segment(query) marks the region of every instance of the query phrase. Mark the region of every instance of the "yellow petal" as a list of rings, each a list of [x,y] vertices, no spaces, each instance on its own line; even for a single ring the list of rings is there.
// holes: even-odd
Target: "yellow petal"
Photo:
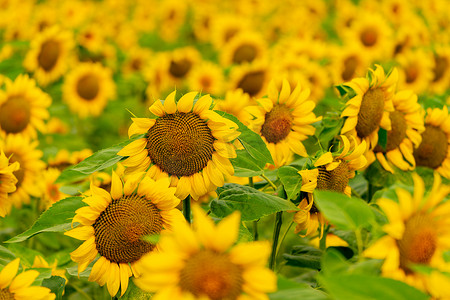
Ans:
[[[121,297],[125,293],[128,287],[129,273],[129,268],[128,264],[122,263],[119,264],[120,274],[120,279]]]
[[[65,233],[63,234],[79,240],[86,240],[92,236],[94,236],[94,228],[91,226],[79,226],[67,232],[63,232]]]
[[[323,154],[322,154],[319,158],[314,164],[315,168],[316,167],[328,164],[332,162],[333,160],[332,154],[331,152],[327,152]]]
[[[161,117],[165,114],[164,107],[161,101],[157,100],[158,101],[155,101],[149,109],[150,112],[157,116]],[[173,93],[175,93],[174,91]]]
[[[204,111],[209,109],[212,103],[212,99],[210,95],[204,95],[206,96],[202,96],[195,104],[193,109],[194,113],[199,114]]]
[[[222,237],[220,239],[216,238],[213,239],[214,245],[214,250],[219,252],[223,252],[229,249],[236,241],[238,237],[239,229],[241,223],[240,220],[240,216],[241,216],[239,211],[236,211],[231,214],[225,218],[217,225],[216,230],[216,237],[218,236]]]
[[[115,171],[112,171],[111,186],[111,197],[116,200],[122,198],[123,194],[123,184],[121,180],[117,174],[116,175]]]
[[[135,155],[143,151],[144,151],[145,148],[147,144],[147,140],[145,138],[141,138],[134,141],[127,145],[118,152],[117,155],[124,156],[130,156]]]
[[[179,112],[187,113],[191,111],[193,106],[193,102],[195,98],[198,93],[196,92],[189,92],[181,97],[178,102],[177,107]]]
[[[113,297],[117,294],[120,284],[120,272],[119,267],[117,263],[111,263],[110,267],[110,271],[108,275],[107,286],[107,288],[111,297]]]
[[[288,99],[291,93],[290,85],[288,81],[285,79],[283,79],[282,86],[279,97],[279,103],[285,103]]]
[[[0,289],[3,289],[7,287],[11,282],[17,273],[19,266],[20,260],[21,259],[17,258],[12,261],[6,265],[0,273]]]
[[[176,91],[174,91],[167,96],[164,102],[164,109],[167,114],[173,114],[176,112],[177,108],[175,101]]]
[[[22,273],[16,276],[11,283],[9,287],[9,290],[13,293],[19,290],[27,287],[30,286],[39,275],[39,272],[35,270],[30,270]]]

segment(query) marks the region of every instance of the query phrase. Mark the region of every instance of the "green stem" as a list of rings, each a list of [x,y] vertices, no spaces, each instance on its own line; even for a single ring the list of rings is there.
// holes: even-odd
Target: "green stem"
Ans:
[[[361,229],[359,228],[355,230],[355,235],[357,244],[358,252],[358,261],[361,261],[363,248],[363,243],[361,233]]]
[[[190,195],[188,195],[183,201],[183,214],[187,222],[190,223],[191,221],[191,202]]]
[[[282,223],[282,212],[277,212],[276,214],[276,218],[274,226],[273,239],[272,250],[271,255],[269,261],[269,268],[274,271],[275,270],[276,258],[277,249],[278,245],[278,241]]]
[[[292,226],[294,222],[292,220],[284,232],[280,240],[279,245],[281,246],[287,234]],[[276,253],[276,257],[278,257],[278,254],[280,247],[278,247]]]
[[[254,220],[256,221],[253,221],[253,237],[254,241],[257,241],[258,239],[258,220]],[[253,188],[254,186],[253,177],[248,177],[248,181],[249,181],[248,185]]]
[[[71,284],[69,283],[70,286],[76,290],[76,291],[87,299],[90,300],[92,300],[92,298],[85,292],[80,288],[75,285],[76,284]]]
[[[274,190],[275,192],[277,189],[277,188],[275,184],[266,176],[263,174],[259,176],[266,180],[269,184]]]
[[[329,226],[326,226],[326,227],[321,238],[319,243],[319,247],[321,250],[325,250],[326,248],[326,238],[329,230]]]

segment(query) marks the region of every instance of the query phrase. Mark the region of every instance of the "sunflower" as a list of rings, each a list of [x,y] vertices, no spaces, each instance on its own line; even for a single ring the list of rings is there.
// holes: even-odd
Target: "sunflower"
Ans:
[[[385,198],[378,199],[377,203],[387,216],[388,223],[382,227],[386,234],[365,250],[364,256],[384,260],[381,270],[381,275],[405,282],[420,289],[432,292],[428,288],[432,283],[433,276],[418,272],[414,270],[413,265],[421,265],[449,272],[450,264],[444,261],[442,254],[449,249],[450,241],[449,221],[450,217],[450,202],[442,201],[450,192],[450,186],[441,184],[441,177],[435,172],[433,187],[428,195],[424,194],[424,182],[417,174],[413,174],[414,186],[413,194],[401,188],[397,188],[396,192],[399,202]]]
[[[41,194],[37,184],[40,173],[45,167],[45,163],[39,159],[43,156],[43,152],[37,149],[38,141],[31,141],[24,137],[19,135],[9,135],[4,139],[0,139],[0,147],[4,152],[10,163],[19,162],[20,168],[12,173],[17,178],[16,191],[8,195],[8,200],[17,207],[21,207],[22,203],[29,204],[30,202],[30,196],[39,197]]]
[[[395,68],[389,75],[386,75],[382,67],[377,64],[375,70],[369,69],[368,78],[356,78],[343,85],[351,88],[356,95],[346,102],[346,107],[342,112],[341,117],[347,117],[340,134],[350,134],[357,137],[358,141],[365,140],[368,145],[368,150],[372,149],[377,145],[378,139],[378,131],[380,127],[387,130],[391,130],[391,126],[389,116],[389,112],[394,110],[392,99],[394,95],[398,78],[398,73]]]
[[[440,45],[436,47],[434,57],[435,62],[433,70],[434,76],[432,80],[431,85],[432,91],[438,94],[442,94],[449,89],[450,79],[450,45]]]
[[[240,216],[238,211],[225,218],[217,225],[197,206],[194,206],[194,230],[186,224],[182,224],[174,230],[173,234],[162,236],[160,243],[162,251],[151,253],[143,257],[142,270],[142,277],[135,279],[135,283],[143,290],[156,292],[152,299],[210,299],[214,300],[223,299],[267,299],[267,293],[276,291],[276,277],[274,273],[265,267],[270,251],[270,245],[266,241],[243,243],[233,246],[237,239],[240,223]]]
[[[245,31],[236,35],[232,38],[229,41],[220,51],[220,61],[223,66],[228,66],[232,64],[241,64],[246,62],[250,63],[255,60],[263,59],[266,55],[267,50],[267,46],[263,38],[258,34],[254,32]]]
[[[91,24],[81,29],[77,36],[77,40],[79,44],[91,52],[96,53],[100,52],[105,43],[105,38],[103,34],[102,28],[97,25],[93,25]]]
[[[427,111],[427,115],[425,119],[425,130],[422,134],[422,141],[417,149],[413,152],[417,166],[425,166],[434,169],[447,179],[450,179],[450,118],[447,106],[445,106],[441,109],[437,108],[432,109],[428,107]]]
[[[70,31],[64,31],[55,26],[46,29],[41,33],[38,34],[30,43],[31,48],[26,55],[24,62],[24,66],[28,71],[33,72],[37,81],[41,86],[45,86],[58,79],[64,74],[71,59],[71,52],[74,46],[74,43],[72,35]]]
[[[311,124],[321,119],[312,112],[315,106],[314,102],[309,100],[309,89],[303,89],[299,83],[291,93],[290,83],[284,79],[280,89],[274,81],[269,84],[268,93],[268,98],[262,98],[258,100],[258,106],[247,107],[246,112],[253,117],[249,124],[249,128],[260,135],[265,142],[272,156],[276,166],[288,164],[292,159],[294,153],[306,157],[308,155],[302,141],[314,134],[315,128]]]
[[[221,67],[211,62],[205,61],[194,66],[188,77],[188,85],[190,90],[200,90],[202,93],[215,95],[217,96],[222,94],[223,90],[224,75]]]
[[[40,187],[42,191],[42,196],[41,198],[43,202],[41,203],[43,207],[42,208],[43,210],[47,209],[55,203],[69,196],[66,194],[60,191],[62,185],[55,182],[61,173],[62,172],[55,168],[49,168],[41,173],[41,179],[39,182]]]
[[[62,170],[72,165],[75,165],[79,163],[86,158],[92,155],[93,153],[91,149],[84,149],[80,151],[75,151],[71,153],[66,149],[60,149],[54,157],[50,157],[48,160],[48,167],[51,168],[56,168],[60,170]]]
[[[171,42],[177,39],[179,34],[179,30],[186,20],[188,8],[188,3],[184,1],[172,0],[167,0],[157,4],[158,10],[156,14],[158,23],[158,31],[162,39],[168,42]]]
[[[157,250],[159,246],[143,240],[144,236],[153,235],[172,230],[172,228],[185,221],[181,212],[175,208],[179,204],[180,200],[174,196],[175,188],[169,188],[170,181],[166,178],[156,181],[146,177],[141,180],[143,174],[139,173],[129,177],[124,185],[117,174],[113,171],[112,176],[111,192],[106,191],[91,184],[90,190],[91,196],[86,197],[82,200],[88,205],[77,210],[71,223],[80,222],[79,226],[64,234],[84,241],[71,255],[72,260],[78,263],[78,273],[84,271],[90,263],[100,256],[95,262],[90,273],[89,281],[94,281],[102,286],[106,283],[110,295],[114,298],[120,287],[122,296],[127,289],[129,276],[139,277],[141,273],[141,259],[144,254]]]
[[[18,180],[14,174],[14,172],[18,171],[20,167],[18,162],[9,163],[9,158],[4,154],[3,150],[0,150],[0,217],[5,217],[9,212],[11,208],[11,204],[12,204],[8,198],[8,194],[16,191],[16,184]]]
[[[368,165],[372,163],[376,158],[386,171],[394,173],[390,163],[404,171],[415,169],[415,162],[413,154],[413,150],[418,147],[422,139],[421,134],[425,129],[423,122],[423,110],[417,102],[417,95],[409,90],[397,92],[393,98],[394,111],[390,113],[391,129],[387,133],[387,142],[384,150],[379,144],[373,150],[366,153],[368,161]]]
[[[412,89],[415,93],[420,94],[428,89],[433,77],[434,60],[431,52],[420,49],[416,50],[406,51],[405,53],[398,55],[396,59],[399,65],[399,87],[403,89]]]
[[[133,73],[140,73],[144,70],[148,68],[148,64],[151,59],[152,53],[150,49],[138,47],[134,47],[128,51],[128,56],[126,60],[123,65],[122,69],[123,74],[127,75]]]
[[[156,53],[153,58],[149,62],[149,66],[143,71],[143,75],[148,85],[145,92],[149,105],[153,104],[156,99],[160,99],[162,93],[166,91],[171,85],[171,79],[167,71],[170,65],[170,60],[168,56],[164,53]]]
[[[147,33],[152,32],[155,28],[155,21],[157,17],[157,7],[155,1],[141,0],[137,0],[134,8],[133,9],[131,21],[132,26],[139,32]]]
[[[246,64],[238,65],[232,67],[230,75],[230,83],[228,89],[230,90],[241,89],[251,97],[260,97],[266,94],[267,86],[271,72],[270,67],[267,62],[262,61],[258,61],[250,64]]]
[[[18,269],[19,269],[20,259],[16,258],[5,266],[0,272],[0,299],[11,299],[48,300],[52,300],[56,298],[56,295],[52,293],[49,288],[38,286],[31,286],[31,285],[39,275],[39,272],[35,270],[29,270],[17,275]]]
[[[57,269],[57,266],[58,262],[55,258],[54,263],[50,264],[41,256],[37,255],[34,259],[33,263],[31,267],[34,268],[49,268],[52,270],[51,273],[52,276],[58,276],[64,278],[67,285],[68,280],[66,276],[66,270],[64,269]]]
[[[242,19],[238,22],[236,22],[236,15],[232,14],[221,14],[217,17],[212,19],[212,27],[210,35],[212,43],[217,50],[219,50],[231,40],[234,36],[243,31],[249,27],[248,21],[246,19]]]
[[[331,63],[329,67],[333,80],[334,84],[339,84],[343,82],[347,82],[357,77],[363,76],[369,66],[369,62],[367,58],[361,50],[361,48],[355,45],[351,45],[353,46],[337,47],[333,51]]]
[[[404,53],[410,51],[415,48],[419,48],[430,43],[431,39],[428,26],[425,23],[422,17],[413,14],[408,17],[408,21],[402,24],[396,29],[394,38],[394,42],[393,57]]]
[[[330,86],[330,82],[329,75],[326,69],[317,62],[311,60],[307,62],[301,72],[303,76],[300,78],[303,78],[303,83],[301,80],[300,83],[310,89],[311,93],[309,97],[311,101],[312,99],[316,104],[323,98],[325,94],[325,90]]]
[[[45,131],[45,127],[44,120],[49,117],[49,113],[47,109],[50,105],[52,101],[49,95],[41,91],[36,85],[35,81],[26,75],[19,75],[14,81],[8,80],[5,81],[5,91],[0,90],[0,134],[3,138],[8,134],[20,134],[29,137],[36,138],[37,134],[36,129],[42,132]]]
[[[175,84],[185,79],[189,76],[189,72],[192,70],[195,65],[201,61],[201,56],[199,52],[195,48],[191,47],[187,47],[183,48],[179,48],[175,50],[168,54],[169,56],[169,63],[167,71],[169,76]]]
[[[194,12],[194,17],[192,22],[193,32],[197,40],[202,42],[206,42],[210,39],[212,27],[212,23],[214,19],[218,16],[217,11],[217,7],[213,4],[206,3],[202,3],[202,5],[196,6],[194,5],[190,7]]]
[[[246,116],[245,107],[256,104],[256,102],[251,100],[248,94],[244,93],[242,89],[237,89],[235,90],[227,90],[224,100],[217,100],[215,107],[219,110],[233,115],[238,118],[242,122],[247,123]]]
[[[98,63],[81,63],[69,73],[66,78],[63,87],[63,98],[73,112],[77,113],[80,117],[84,118],[91,115],[94,116],[99,116],[102,112],[107,104],[108,100],[115,97],[115,85],[112,79],[111,70],[102,66]]]
[[[226,119],[210,109],[213,99],[208,95],[202,96],[193,104],[197,92],[186,93],[176,104],[175,100],[176,90],[165,99],[164,104],[160,101],[156,101],[148,110],[158,117],[154,119],[142,118],[133,118],[133,123],[130,127],[128,133],[130,137],[135,134],[145,134],[145,137],[132,142],[116,154],[129,157],[122,162],[129,173],[148,170],[148,174],[155,179],[169,177],[172,186],[176,186],[176,196],[183,199],[189,194],[195,199],[224,184],[224,174],[230,176],[235,172],[229,158],[236,157],[235,149],[231,142],[239,136],[238,127],[235,123]]]
[[[327,190],[342,193],[350,197],[351,195],[351,188],[348,184],[349,180],[355,176],[355,171],[359,170],[365,166],[367,161],[363,154],[366,150],[367,146],[364,140],[358,145],[356,139],[352,136],[353,144],[345,135],[340,136],[343,144],[342,149],[335,153],[329,152],[324,153],[315,161],[312,169],[306,169],[298,172],[302,178],[302,184],[301,191],[307,193],[298,206],[299,210],[294,216],[293,220],[297,225],[295,229],[295,233],[299,233],[304,230],[306,230],[305,234],[301,235],[302,237],[314,234],[320,225],[320,237],[322,236],[325,219],[314,203],[313,193],[315,189],[322,190]]]

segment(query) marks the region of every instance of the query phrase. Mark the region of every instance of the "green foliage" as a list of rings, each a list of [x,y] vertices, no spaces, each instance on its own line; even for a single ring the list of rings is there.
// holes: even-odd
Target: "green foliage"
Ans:
[[[280,211],[293,211],[297,210],[296,206],[291,202],[276,196],[264,193],[251,187],[238,185],[238,184],[229,183],[220,188],[217,189],[218,198],[213,200],[211,203],[211,210],[214,215],[221,218],[225,217],[235,211],[240,211],[242,221],[253,221]]]
[[[316,248],[308,245],[297,245],[292,248],[291,254],[283,254],[283,257],[286,261],[286,265],[300,267],[309,268],[319,270],[320,268],[320,263],[322,255],[322,250]]]
[[[59,201],[54,204],[48,209],[38,218],[31,228],[24,232],[6,241],[6,243],[15,243],[24,241],[28,239],[37,234],[44,232],[63,232],[69,230],[71,227],[71,220],[75,215],[75,211],[85,205],[82,201],[82,197],[70,197]]]
[[[295,199],[299,193],[301,188],[302,183],[302,179],[300,175],[298,174],[298,170],[295,168],[291,166],[283,166],[278,169],[278,173],[277,174],[285,190],[287,197],[288,200]]]
[[[56,296],[56,300],[58,300],[62,299],[62,295],[64,290],[65,284],[65,279],[59,276],[52,276],[49,278],[47,278],[42,281],[42,286],[49,288],[53,294],[54,293]]]
[[[384,150],[386,149],[387,143],[387,130],[380,128],[378,132],[378,145]]]

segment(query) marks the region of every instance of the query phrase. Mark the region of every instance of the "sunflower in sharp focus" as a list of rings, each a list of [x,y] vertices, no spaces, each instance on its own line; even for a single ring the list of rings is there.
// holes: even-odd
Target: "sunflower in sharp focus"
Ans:
[[[63,96],[64,100],[72,111],[76,113],[82,118],[89,116],[99,116],[103,111],[109,100],[115,97],[115,85],[112,77],[111,70],[102,66],[98,63],[82,63],[72,70],[66,77],[63,87]]]
[[[43,156],[43,152],[37,149],[38,141],[31,141],[24,137],[19,135],[9,135],[4,139],[0,139],[0,147],[4,152],[10,163],[19,162],[20,168],[12,173],[17,178],[16,191],[8,195],[8,201],[12,202],[14,206],[21,207],[22,203],[26,204],[30,203],[30,196],[39,197],[41,194],[37,184],[40,173],[45,167],[45,163],[39,159]]]
[[[257,61],[250,64],[237,65],[231,68],[229,90],[241,89],[251,97],[257,98],[263,96],[266,92],[267,86],[269,81],[269,77],[271,73],[270,66],[265,62],[261,61]]]
[[[7,195],[16,191],[16,187],[17,179],[14,173],[19,170],[20,166],[18,162],[10,163],[8,157],[4,154],[3,150],[0,150],[0,217],[4,217],[9,213],[12,204]]]
[[[37,134],[36,129],[42,132],[45,131],[45,127],[44,120],[49,117],[49,113],[47,109],[50,105],[52,101],[49,96],[38,88],[34,80],[29,78],[28,75],[19,75],[14,81],[8,80],[5,81],[5,91],[0,90],[0,136],[4,137],[9,134],[19,134],[28,137],[36,138]]]
[[[226,299],[268,299],[267,293],[276,291],[276,277],[274,273],[265,267],[270,251],[270,244],[265,241],[243,243],[233,246],[237,239],[240,224],[238,211],[223,219],[217,226],[198,206],[194,206],[194,230],[186,224],[180,224],[171,235],[165,235],[160,238],[161,252],[149,254],[143,258],[142,268],[142,276],[134,281],[140,288],[147,291],[156,292],[152,299],[209,299],[213,300]]]
[[[223,91],[224,87],[223,88],[224,77],[222,68],[217,65],[213,63],[208,61],[204,61],[194,66],[188,77],[188,85],[190,90],[198,90],[205,94],[211,94],[217,96],[221,95]]]
[[[405,53],[398,55],[396,59],[399,65],[399,88],[413,90],[415,93],[420,94],[428,89],[434,77],[433,73],[434,63],[433,54],[425,50],[420,49],[416,50],[406,51]]]
[[[315,234],[320,225],[320,238],[323,233],[323,228],[326,221],[321,213],[317,208],[314,203],[313,193],[315,189],[332,191],[342,193],[350,197],[351,195],[351,188],[348,184],[350,179],[355,176],[355,171],[361,169],[366,166],[367,161],[363,154],[366,150],[367,146],[365,141],[358,145],[356,139],[352,137],[352,144],[346,136],[341,135],[342,147],[338,152],[327,152],[321,155],[314,163],[312,169],[306,169],[298,172],[302,178],[302,184],[301,191],[307,193],[298,206],[299,210],[294,216],[293,220],[297,225],[295,229],[295,233],[299,233],[304,230],[306,230],[302,236],[307,236]]]
[[[145,171],[150,167],[147,174],[156,179],[169,177],[172,186],[176,186],[176,194],[180,199],[190,195],[195,199],[224,184],[224,175],[230,176],[235,172],[229,158],[236,158],[235,147],[231,144],[239,135],[238,126],[233,122],[210,110],[213,101],[209,95],[201,96],[194,105],[194,101],[197,92],[188,93],[175,102],[176,90],[165,99],[164,104],[160,101],[156,101],[148,110],[158,117],[154,119],[142,118],[133,118],[133,123],[130,127],[128,133],[130,137],[135,134],[146,134],[143,138],[133,141],[116,154],[129,157],[122,164],[127,167],[127,173]]]
[[[435,173],[433,186],[429,194],[424,194],[424,182],[417,174],[413,174],[414,186],[413,194],[401,188],[397,188],[396,193],[398,197],[398,202],[391,199],[383,198],[379,199],[377,203],[387,216],[388,223],[382,227],[387,234],[378,240],[364,252],[364,256],[379,259],[385,259],[381,269],[382,275],[388,277],[405,282],[420,289],[431,292],[435,289],[429,289],[434,277],[414,270],[413,265],[421,265],[430,267],[440,271],[450,272],[450,264],[444,261],[442,254],[449,249],[450,239],[449,220],[450,202],[445,202],[444,198],[450,193],[450,186],[441,184],[441,177]]]
[[[31,286],[31,285],[39,275],[39,272],[35,270],[29,270],[16,275],[19,269],[20,259],[17,258],[6,265],[0,272],[0,299],[14,300],[15,299],[19,300],[23,299],[36,300],[52,300],[56,298],[55,294],[51,293],[50,289],[46,287],[36,286]]]
[[[247,107],[246,112],[253,117],[250,119],[249,128],[260,135],[265,142],[273,158],[276,167],[288,164],[292,159],[294,153],[304,157],[308,156],[305,148],[302,142],[309,136],[314,135],[316,129],[311,124],[321,119],[321,117],[316,117],[313,111],[315,103],[309,100],[309,90],[302,88],[299,83],[291,92],[291,87],[287,80],[283,80],[281,88],[273,81],[269,84],[268,93],[268,98],[262,98],[258,100],[258,106]]]
[[[71,52],[74,46],[73,38],[70,31],[63,31],[55,26],[45,30],[37,35],[30,43],[31,47],[26,56],[24,62],[24,66],[28,71],[33,72],[37,81],[41,86],[45,86],[58,79],[64,74],[71,59]]]
[[[425,130],[422,134],[422,141],[418,147],[413,153],[417,166],[425,166],[434,169],[447,179],[450,179],[450,118],[447,106],[444,106],[443,109],[435,108],[434,109],[428,108],[427,111],[427,115],[425,119]]]
[[[265,58],[267,50],[266,51],[267,46],[263,38],[258,34],[254,32],[244,31],[234,36],[234,37],[229,40],[220,51],[220,61],[223,66],[228,66],[234,64],[250,63],[253,61],[263,59]]]
[[[64,234],[84,241],[71,255],[72,260],[78,263],[78,273],[84,271],[91,262],[95,261],[89,276],[89,281],[94,281],[102,286],[106,284],[110,294],[113,298],[120,288],[122,296],[127,289],[129,277],[134,276],[138,278],[141,274],[141,259],[143,255],[149,252],[158,250],[160,244],[153,244],[142,239],[146,236],[158,235],[166,231],[170,231],[181,223],[185,222],[183,215],[176,207],[181,201],[173,195],[176,188],[169,188],[170,182],[167,178],[155,181],[145,176],[141,181],[143,173],[138,173],[128,178],[124,185],[117,174],[113,172],[112,177],[111,192],[106,191],[91,184],[90,190],[91,196],[86,197],[82,200],[88,205],[77,210],[71,223],[80,222],[79,226]],[[99,258],[95,260],[99,253]]]
[[[394,68],[390,74],[386,74],[381,66],[377,65],[375,70],[369,69],[368,78],[356,78],[349,82],[344,84],[344,86],[350,87],[356,95],[347,101],[346,106],[340,117],[347,117],[340,134],[350,134],[357,137],[358,141],[365,140],[368,146],[368,150],[372,149],[377,145],[378,139],[378,131],[380,127],[386,130],[391,130],[389,112],[394,110],[392,99],[394,96],[398,79],[398,72]]]
[[[391,112],[389,117],[391,122],[391,130],[387,131],[387,142],[384,150],[379,144],[373,150],[366,153],[369,166],[376,158],[385,170],[394,173],[394,169],[391,166],[391,164],[404,171],[413,170],[416,164],[414,159],[413,152],[420,144],[422,140],[421,134],[425,129],[423,122],[423,110],[417,102],[417,95],[409,90],[397,92],[393,98],[393,103],[395,111]]]

